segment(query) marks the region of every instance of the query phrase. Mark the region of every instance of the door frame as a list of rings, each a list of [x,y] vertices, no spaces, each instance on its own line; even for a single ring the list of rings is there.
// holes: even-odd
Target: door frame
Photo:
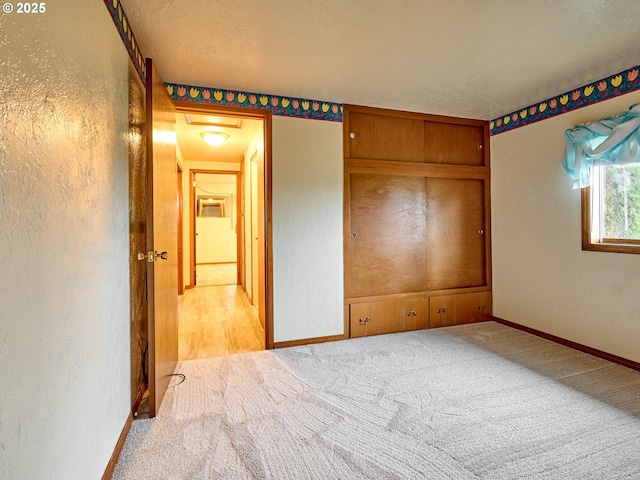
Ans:
[[[258,109],[197,104],[181,101],[174,101],[177,113],[188,113],[212,115],[240,117],[263,120],[264,154],[264,221],[263,225],[265,234],[264,243],[264,271],[263,288],[265,324],[265,349],[274,349],[273,302],[273,254],[272,241],[273,237],[272,226],[272,112],[268,110]],[[195,252],[192,247],[190,254],[195,262]],[[191,238],[195,243],[195,236],[190,231]],[[195,222],[191,222],[191,228],[195,228]],[[190,174],[191,190],[193,182]],[[190,284],[195,285],[195,277]],[[214,171],[207,171],[207,173],[217,173]],[[234,173],[236,172],[217,172],[219,173]],[[195,272],[190,275],[195,276]]]
[[[183,175],[183,169],[179,162],[177,162],[177,184],[178,196],[177,200],[178,206],[178,261],[178,295],[184,295],[184,288],[183,245]]]
[[[196,234],[195,230],[196,220],[196,207],[195,178],[196,174],[204,174],[231,175],[236,177],[236,193],[238,184],[240,181],[240,172],[232,171],[219,170],[189,169],[189,187],[190,203],[191,207],[189,215],[190,222],[189,227],[190,255],[190,288],[196,287]],[[237,240],[237,265],[238,273],[244,266],[240,255],[241,241],[240,235],[236,228]],[[238,226],[240,221],[239,208],[244,200],[237,197],[236,208],[236,221]]]

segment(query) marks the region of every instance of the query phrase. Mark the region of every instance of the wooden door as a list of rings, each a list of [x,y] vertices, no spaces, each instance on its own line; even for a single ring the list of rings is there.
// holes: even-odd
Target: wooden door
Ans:
[[[427,267],[428,289],[432,290],[478,286],[486,285],[487,277],[485,259],[484,181],[471,179],[428,178],[426,182],[427,198],[427,235],[426,246],[429,256]]]
[[[349,147],[350,158],[355,158],[375,160],[386,160],[412,162],[424,162],[424,122],[420,119],[355,112],[350,112],[349,121]]]
[[[147,146],[148,160],[147,190],[148,194],[147,211],[147,252],[152,252],[152,257],[148,264],[149,349],[148,353],[149,375],[149,402],[150,416],[155,416],[163,399],[178,359],[177,323],[177,172],[175,130],[175,108],[160,76],[151,59],[147,59]]]
[[[480,166],[485,166],[484,139],[484,127],[480,125],[468,125],[457,123],[448,123],[424,121],[425,147],[425,161],[429,163]]]
[[[350,178],[350,229],[349,236],[351,270],[350,288],[352,297],[381,295],[398,293],[419,292],[426,290],[426,255],[425,244],[426,224],[425,179],[422,177],[352,174]]]
[[[178,210],[177,225],[177,251],[178,273],[177,271],[178,279],[178,295],[183,295],[184,291],[183,251],[183,177],[183,171],[178,164],[177,169],[177,206]]]

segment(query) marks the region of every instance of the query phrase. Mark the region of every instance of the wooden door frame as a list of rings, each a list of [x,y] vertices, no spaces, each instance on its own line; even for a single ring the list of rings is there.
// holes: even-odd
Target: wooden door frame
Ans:
[[[263,120],[264,156],[264,230],[265,234],[264,243],[264,288],[265,336],[265,349],[274,349],[273,302],[273,256],[272,207],[272,113],[268,110],[198,104],[180,101],[174,101],[177,113],[188,113],[240,117]],[[190,252],[195,263],[195,252],[193,247]],[[193,182],[190,175],[191,189],[193,189]],[[195,228],[195,221],[193,221],[190,228]],[[190,233],[195,243],[195,235]],[[222,173],[237,173],[228,171]],[[195,278],[191,284],[195,285]],[[215,171],[206,171],[211,174]]]
[[[236,177],[236,193],[240,177],[240,172],[220,170],[189,169],[190,201],[191,208],[190,209],[190,277],[191,287],[197,286],[195,277],[196,269],[196,234],[195,230],[196,218],[196,212],[195,203],[196,201],[195,174],[202,174],[231,175]],[[237,270],[240,271],[244,266],[240,257],[241,239],[236,227],[237,241]],[[239,216],[240,206],[243,199],[238,198],[236,205],[236,221],[238,226],[240,221]]]
[[[183,167],[177,162],[177,171],[178,183],[177,181],[178,195],[177,201],[178,207],[178,281],[178,295],[184,295],[184,272],[183,261],[184,257],[183,246],[183,172]]]

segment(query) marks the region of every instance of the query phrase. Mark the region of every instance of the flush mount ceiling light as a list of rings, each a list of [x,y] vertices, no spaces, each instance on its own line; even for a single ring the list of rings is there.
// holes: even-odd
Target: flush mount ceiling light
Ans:
[[[201,135],[204,141],[214,146],[218,146],[223,144],[228,138],[227,134],[220,132],[214,132],[208,131],[206,132],[202,132]]]

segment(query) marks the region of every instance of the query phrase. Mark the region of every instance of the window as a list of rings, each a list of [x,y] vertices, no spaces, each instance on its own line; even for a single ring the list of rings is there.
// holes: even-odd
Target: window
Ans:
[[[583,189],[582,200],[583,249],[613,252],[630,253],[640,253],[640,164],[635,163],[626,165],[612,165],[592,167],[590,171],[590,187]]]

